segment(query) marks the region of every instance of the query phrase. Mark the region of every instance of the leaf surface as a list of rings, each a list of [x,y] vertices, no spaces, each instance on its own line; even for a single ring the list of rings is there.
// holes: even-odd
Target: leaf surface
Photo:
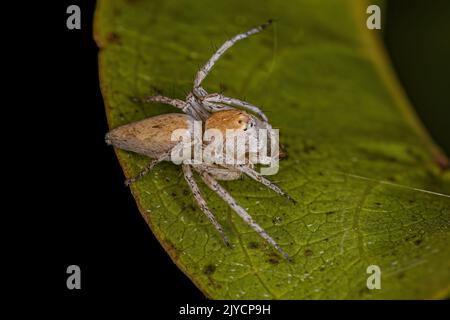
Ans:
[[[208,297],[216,299],[327,299],[438,298],[448,295],[450,280],[450,197],[450,175],[435,165],[439,152],[420,125],[397,83],[374,32],[366,29],[366,5],[361,1],[255,1],[168,0],[164,1],[126,0],[108,1],[98,1],[95,23],[95,37],[100,49],[100,79],[110,128],[152,116],[177,111],[170,106],[155,104],[142,105],[131,102],[129,97],[162,94],[182,100],[191,89],[196,72],[225,40],[273,17],[277,22],[264,32],[239,42],[224,55],[203,84],[209,92],[221,92],[262,106],[274,127],[280,129],[282,143],[287,146],[288,159],[282,161],[278,175],[269,176],[299,202],[295,206],[257,183],[248,179],[221,183],[294,260],[291,264],[280,257],[219,198],[199,182],[203,194],[234,245],[233,249],[226,248],[212,226],[197,206],[181,174],[181,168],[171,163],[161,164],[131,188],[142,215],[175,263]],[[117,149],[117,155],[127,177],[135,175],[149,161],[144,157]],[[381,268],[382,290],[367,290],[367,268],[372,264]]]

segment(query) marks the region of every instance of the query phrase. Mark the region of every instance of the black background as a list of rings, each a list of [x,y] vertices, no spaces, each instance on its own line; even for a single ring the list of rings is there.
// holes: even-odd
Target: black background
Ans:
[[[9,12],[14,20],[12,26],[19,32],[11,47],[26,56],[27,63],[17,66],[21,88],[28,87],[14,94],[15,104],[19,105],[17,119],[26,118],[27,131],[22,141],[28,141],[26,149],[19,144],[19,151],[25,151],[21,172],[28,176],[26,181],[13,179],[11,183],[17,196],[15,217],[25,234],[14,238],[20,245],[12,248],[15,257],[6,263],[20,273],[13,280],[19,295],[33,293],[34,298],[61,299],[67,302],[132,297],[152,301],[149,306],[155,310],[164,310],[173,315],[177,306],[187,302],[205,303],[204,296],[173,263],[157,241],[139,213],[131,193],[123,184],[123,174],[112,148],[105,145],[103,137],[108,130],[98,79],[97,48],[92,37],[92,22],[95,5],[94,1],[57,1],[38,6],[39,15],[28,7],[30,27],[20,28],[23,23],[22,7]],[[408,93],[422,114],[439,114],[437,117],[425,116],[428,127],[439,128],[431,131],[437,140],[447,142],[443,127],[442,112],[448,112],[448,93],[441,89],[433,92],[435,107],[426,104],[426,89],[421,84],[422,78],[407,74],[416,72],[419,59],[429,59],[427,50],[417,50],[422,56],[414,56],[414,50],[406,53],[403,48],[408,45],[400,32],[414,32],[406,27],[412,15],[424,10],[423,1],[396,1],[388,6],[390,19],[384,32],[388,47]],[[80,5],[82,13],[82,30],[68,30],[66,26],[66,7],[71,4]],[[72,264],[80,265],[82,275],[82,290],[68,290],[66,286],[66,267]],[[414,27],[422,30],[415,40],[415,47],[429,46],[430,40],[440,47],[435,30],[427,34],[427,25]],[[448,56],[444,60],[446,49],[438,49],[439,68],[433,71],[441,77],[448,66]],[[296,310],[296,306],[291,303],[277,311]]]
[[[49,17],[50,34],[54,35],[50,47],[41,47],[48,63],[45,68],[51,81],[48,86],[52,91],[45,107],[49,113],[48,119],[52,119],[48,140],[58,142],[46,150],[50,155],[45,197],[42,201],[50,218],[46,236],[46,250],[51,255],[43,261],[49,277],[46,285],[51,292],[66,296],[81,295],[91,298],[105,296],[141,295],[166,300],[201,299],[205,297],[175,265],[159,244],[142,217],[128,188],[124,186],[124,177],[113,149],[105,144],[104,135],[108,130],[102,98],[99,87],[97,54],[98,50],[92,36],[92,23],[95,6],[94,1],[63,1],[52,8],[53,16]],[[72,264],[79,265],[82,273],[82,288],[79,292],[66,290],[66,267]],[[66,6],[76,3],[80,5],[82,17],[82,30],[70,30],[66,29]]]

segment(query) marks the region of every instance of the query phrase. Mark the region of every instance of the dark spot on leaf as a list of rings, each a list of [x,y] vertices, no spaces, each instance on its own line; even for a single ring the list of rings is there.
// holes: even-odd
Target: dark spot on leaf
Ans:
[[[325,213],[327,214],[325,215],[331,215],[335,213],[335,211],[330,211]]]
[[[305,154],[309,154],[315,151],[316,151],[316,147],[313,145],[309,144],[305,144],[303,147],[303,151]]]
[[[220,83],[219,86],[220,89],[219,89],[221,93],[225,92],[228,88],[226,84],[222,83]]]
[[[415,240],[414,243],[414,244],[418,246],[419,245],[422,243],[422,239],[417,239],[419,240]]]
[[[304,252],[304,256],[309,257],[313,255],[313,251],[309,249],[306,249]]]
[[[249,242],[248,245],[248,247],[251,249],[258,249],[259,247],[259,243],[257,242],[251,241],[253,242]]]
[[[224,56],[223,57],[222,59],[230,61],[234,60],[234,58],[232,54],[228,54]]]
[[[209,264],[204,267],[203,272],[206,275],[210,275],[214,273],[216,269],[215,265]]]
[[[266,261],[273,265],[277,265],[279,263],[279,259],[274,257],[272,257],[270,258]]]
[[[121,44],[121,39],[120,35],[114,32],[112,32],[107,35],[107,42],[113,44]]]
[[[176,193],[174,192],[173,192],[170,194],[174,197],[176,197]]]
[[[277,225],[281,224],[283,220],[282,217],[278,216],[276,216],[272,218],[272,220],[273,224]]]
[[[368,293],[370,292],[368,288],[366,287],[363,288],[359,290],[359,293],[358,291],[359,296],[363,296],[363,295]]]
[[[375,202],[375,205],[380,206],[382,204],[379,202]]]
[[[150,87],[154,93],[159,94],[159,95],[163,93],[163,90],[160,88],[154,85],[151,85]]]
[[[220,290],[222,287],[222,285],[221,284],[214,281],[210,278],[209,279],[208,283],[211,287],[212,286]]]
[[[402,279],[405,277],[405,272],[400,272],[397,277],[397,278],[401,280]]]

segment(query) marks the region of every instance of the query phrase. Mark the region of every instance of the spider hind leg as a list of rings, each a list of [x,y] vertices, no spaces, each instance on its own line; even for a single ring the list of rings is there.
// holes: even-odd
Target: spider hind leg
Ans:
[[[190,165],[184,164],[182,166],[184,177],[189,186],[196,201],[200,208],[214,226],[217,231],[221,235],[222,239],[226,246],[231,247],[230,243],[227,236],[225,234],[223,228],[210,210],[200,191],[192,173]]]
[[[200,175],[202,179],[208,187],[220,196],[247,224],[251,227],[264,239],[270,244],[285,258],[290,262],[292,262],[291,257],[285,252],[281,248],[269,234],[260,226],[256,222],[247,212],[244,208],[242,208],[226,190],[210,175],[206,171],[202,171]]]

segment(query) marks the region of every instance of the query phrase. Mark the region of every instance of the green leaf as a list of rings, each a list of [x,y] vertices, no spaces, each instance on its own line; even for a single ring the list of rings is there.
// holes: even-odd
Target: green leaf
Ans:
[[[295,261],[290,263],[283,259],[214,194],[201,184],[202,192],[234,245],[233,249],[226,248],[212,226],[197,206],[181,174],[180,167],[164,162],[131,188],[139,209],[156,236],[176,264],[208,297],[216,299],[324,299],[439,298],[448,295],[450,282],[450,197],[450,174],[437,166],[436,158],[444,159],[417,120],[391,70],[375,31],[366,30],[366,4],[362,1],[242,1],[174,0],[162,1],[109,1],[101,0],[96,11],[95,37],[100,49],[100,68],[101,84],[110,128],[155,115],[177,111],[172,107],[155,104],[142,105],[131,102],[129,97],[161,93],[168,96],[183,99],[191,89],[196,72],[222,43],[231,36],[274,18],[277,22],[264,32],[240,42],[221,59],[206,80],[205,87],[209,92],[221,92],[263,106],[273,126],[280,129],[282,143],[286,145],[289,157],[282,161],[279,173],[270,177],[299,202],[296,206],[250,179],[221,182]],[[117,155],[127,177],[134,176],[147,161],[144,157],[117,149]],[[381,270],[381,290],[369,290],[366,285],[368,265],[378,265]]]

